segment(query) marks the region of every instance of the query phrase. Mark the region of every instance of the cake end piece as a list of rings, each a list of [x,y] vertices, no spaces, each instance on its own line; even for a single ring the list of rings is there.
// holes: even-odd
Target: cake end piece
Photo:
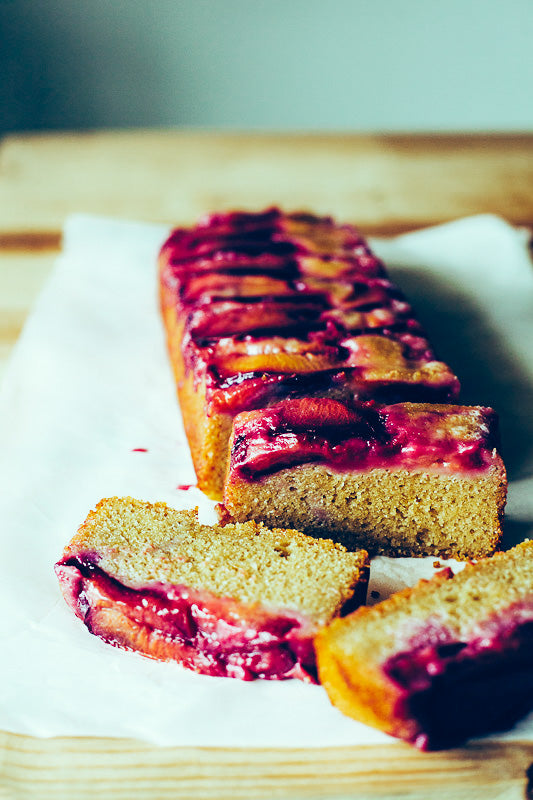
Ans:
[[[91,632],[110,644],[161,660],[172,660],[201,674],[251,679],[279,679],[297,677],[311,681],[317,680],[313,638],[318,629],[340,613],[346,613],[365,600],[368,577],[368,558],[366,552],[351,553],[331,541],[314,539],[294,530],[269,529],[253,522],[213,526],[199,524],[196,511],[175,511],[163,503],[152,504],[129,498],[103,499],[80,527],[55,569],[65,601]]]

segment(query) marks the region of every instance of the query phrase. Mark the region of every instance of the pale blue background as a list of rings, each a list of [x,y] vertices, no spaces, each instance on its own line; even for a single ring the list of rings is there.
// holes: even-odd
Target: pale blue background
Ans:
[[[33,129],[178,126],[286,130],[533,130],[533,0],[290,0],[0,0],[0,131]]]

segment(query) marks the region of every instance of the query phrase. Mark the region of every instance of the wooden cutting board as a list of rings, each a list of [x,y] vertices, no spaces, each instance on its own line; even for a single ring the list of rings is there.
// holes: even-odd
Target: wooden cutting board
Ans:
[[[52,266],[60,244],[62,224],[69,213],[82,212],[147,221],[189,223],[204,211],[239,207],[256,208],[278,203],[287,209],[306,208],[357,223],[366,234],[389,235],[478,213],[497,213],[517,225],[533,226],[533,135],[499,136],[432,136],[277,135],[165,131],[127,132],[8,137],[0,143],[0,375],[29,311]],[[165,798],[201,799],[308,798],[382,798],[477,800],[533,798],[533,743],[517,742],[496,745],[476,741],[467,747],[442,753],[420,754],[405,744],[329,749],[263,749],[160,748],[125,739],[72,738],[42,739],[0,732],[0,798],[18,798],[159,800]]]

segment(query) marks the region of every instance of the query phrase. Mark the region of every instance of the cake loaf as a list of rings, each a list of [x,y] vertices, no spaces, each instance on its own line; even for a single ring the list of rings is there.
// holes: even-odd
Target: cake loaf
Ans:
[[[533,542],[528,541],[508,551],[483,560],[452,577],[449,570],[432,580],[402,591],[373,607],[359,610],[340,621],[335,621],[318,634],[316,642],[319,676],[332,702],[347,715],[409,742],[424,750],[457,746],[470,737],[507,729],[533,709]]]
[[[233,419],[240,412],[268,407],[284,398],[306,397],[371,400],[381,403],[404,401],[450,402],[458,395],[459,381],[445,364],[437,360],[410,306],[355,228],[336,224],[330,218],[301,214],[286,214],[272,208],[262,213],[234,213],[206,215],[194,228],[174,230],[160,252],[160,297],[170,357],[199,488],[212,498],[221,500]]]
[[[368,576],[368,560],[366,552],[351,553],[332,541],[316,540],[293,530],[271,530],[253,522],[213,527],[199,524],[196,511],[175,511],[163,503],[150,504],[129,498],[104,498],[88,516],[54,567],[66,602],[92,633],[113,645],[161,660],[173,660],[198,673],[251,680],[256,678],[281,679],[296,677],[310,681],[317,679],[313,640],[316,630],[338,614],[349,612],[365,601]]]
[[[363,547],[370,552],[396,556],[427,555],[472,559],[494,552],[500,540],[507,485],[504,465],[497,449],[497,417],[490,408],[404,402],[380,407],[371,403],[343,402],[329,398],[294,398],[266,409],[241,413],[235,418],[229,466],[224,493],[224,510],[235,520],[253,519],[297,528],[311,535],[331,537],[350,548]]]

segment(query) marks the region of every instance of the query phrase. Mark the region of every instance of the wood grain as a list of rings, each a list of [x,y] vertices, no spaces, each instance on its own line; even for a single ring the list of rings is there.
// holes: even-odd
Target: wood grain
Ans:
[[[533,222],[533,136],[465,136],[286,134],[217,133],[165,130],[6,137],[0,147],[0,235],[12,236],[26,232],[58,232],[69,213],[84,212],[151,221],[189,223],[204,211],[238,207],[257,208],[278,203],[287,208],[307,208],[358,223],[365,232],[396,232],[477,213],[497,213],[518,224]]]
[[[312,798],[388,800],[395,798],[445,800],[524,800],[527,781],[526,771],[533,760],[533,743],[477,744],[444,753],[420,753],[406,745],[328,748],[318,750],[286,749],[160,748],[122,739],[40,739],[5,733],[0,735],[3,758],[0,787],[8,797],[36,800],[95,800],[165,800],[172,798],[176,800],[251,800],[269,798],[296,800]]]
[[[477,213],[496,213],[517,224],[533,225],[533,136],[437,136],[276,135],[169,131],[128,132],[8,137],[0,145],[0,374],[28,313],[52,268],[66,215],[77,212],[168,223],[189,223],[206,210],[260,207],[277,203],[287,208],[307,208],[358,223],[365,233],[392,234]],[[310,798],[388,800],[395,797],[411,800],[518,800],[526,797],[526,771],[533,760],[533,743],[489,744],[481,741],[450,752],[422,754],[400,743],[379,747],[250,750],[195,748],[160,748],[125,739],[71,738],[43,739],[0,732],[0,798],[19,800],[82,800],[97,797],[103,800],[231,799],[280,798],[303,800]]]

